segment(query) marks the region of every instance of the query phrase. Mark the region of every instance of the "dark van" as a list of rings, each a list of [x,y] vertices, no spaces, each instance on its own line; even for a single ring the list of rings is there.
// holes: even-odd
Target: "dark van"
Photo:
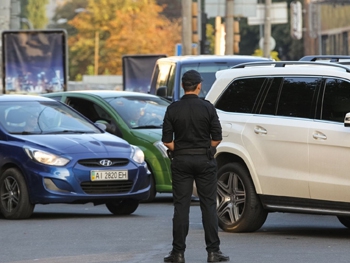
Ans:
[[[239,55],[194,55],[192,56],[172,56],[158,59],[152,74],[150,92],[151,94],[155,94],[159,96],[164,97],[171,101],[175,101],[181,98],[183,94],[183,90],[181,87],[181,78],[183,73],[191,69],[197,70],[201,75],[203,79],[201,94],[198,96],[204,99],[215,80],[215,73],[219,70],[227,69],[238,64],[249,62],[256,62],[270,59],[260,57]]]

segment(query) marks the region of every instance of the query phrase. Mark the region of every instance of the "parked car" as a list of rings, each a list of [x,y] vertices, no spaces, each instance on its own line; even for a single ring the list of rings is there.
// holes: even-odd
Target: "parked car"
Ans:
[[[143,93],[122,91],[90,90],[86,91],[73,91],[44,94],[43,96],[49,97],[67,104],[94,122],[101,122],[107,125],[107,131],[124,139],[130,143],[139,146],[145,155],[145,160],[151,173],[151,186],[150,195],[147,201],[150,202],[155,198],[157,192],[168,193],[172,193],[170,162],[167,153],[167,149],[161,141],[163,120],[166,108],[171,102],[157,96]]]
[[[259,62],[243,64],[233,68],[216,72],[217,80],[205,98],[215,105],[223,128],[223,140],[217,149],[216,159],[218,164],[218,204],[217,209],[220,227],[227,232],[246,232],[258,230],[264,223],[269,212],[286,212],[335,215],[343,225],[350,228],[350,178],[348,169],[350,144],[350,68],[341,64],[320,62],[288,61],[284,62]]]
[[[345,65],[350,65],[350,56],[344,55],[309,55],[301,58],[299,61],[304,61],[304,62],[308,61],[317,62],[328,62],[337,63]]]
[[[199,95],[200,98],[204,98],[210,89],[215,80],[215,73],[220,70],[227,69],[238,64],[256,61],[271,61],[270,59],[254,56],[232,55],[218,56],[220,55],[190,55],[188,56],[172,56],[158,59],[154,68],[151,80],[150,94],[153,94],[164,97],[171,101],[177,101],[183,96],[184,92],[181,86],[181,79],[183,74],[187,71],[193,69],[198,71],[201,75],[203,79],[201,91]]]
[[[38,96],[22,95],[1,95],[0,101],[0,210],[2,215],[8,219],[23,219],[31,216],[36,204],[64,203],[81,204],[92,202],[96,205],[105,204],[109,211],[116,215],[124,215],[133,213],[137,208],[140,201],[148,198],[150,189],[150,174],[144,159],[144,154],[140,148],[104,131],[101,124],[96,125],[66,105],[51,99]]]

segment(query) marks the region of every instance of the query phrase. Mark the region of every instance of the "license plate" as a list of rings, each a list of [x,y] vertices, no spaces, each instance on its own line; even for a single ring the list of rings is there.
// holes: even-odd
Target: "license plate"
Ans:
[[[91,181],[102,181],[121,180],[128,180],[128,171],[126,170],[110,171],[112,170],[92,170],[90,174]]]

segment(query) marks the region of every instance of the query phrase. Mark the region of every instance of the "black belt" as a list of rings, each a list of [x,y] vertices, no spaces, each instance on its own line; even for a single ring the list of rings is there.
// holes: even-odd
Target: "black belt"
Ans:
[[[174,151],[174,154],[175,156],[180,155],[200,155],[207,154],[208,150],[207,148],[196,148],[192,149],[183,149]]]

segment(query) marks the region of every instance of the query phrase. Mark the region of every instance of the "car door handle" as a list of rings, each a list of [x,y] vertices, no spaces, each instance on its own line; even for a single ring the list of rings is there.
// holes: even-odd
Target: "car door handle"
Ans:
[[[324,134],[319,132],[315,132],[314,134],[313,132],[313,138],[317,140],[326,140],[327,138],[328,137]]]
[[[267,130],[264,128],[260,126],[256,126],[254,129],[254,132],[257,134],[267,134]]]

